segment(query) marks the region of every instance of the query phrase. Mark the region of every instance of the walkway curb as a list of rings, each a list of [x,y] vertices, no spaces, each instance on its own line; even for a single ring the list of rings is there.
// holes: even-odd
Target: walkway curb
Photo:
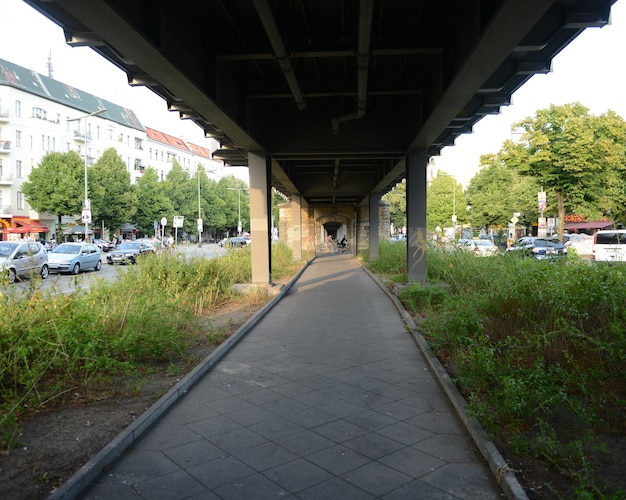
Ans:
[[[431,368],[455,409],[462,422],[486,461],[498,484],[509,500],[528,500],[528,496],[518,481],[513,469],[511,469],[478,421],[468,413],[466,399],[461,395],[445,369],[436,356],[418,329],[413,319],[396,295],[390,292],[383,282],[373,274],[365,266],[361,266],[365,271],[379,286],[393,302],[403,317],[408,329],[418,346],[425,356]]]
[[[222,344],[142,414],[65,482],[48,496],[48,500],[73,499],[80,495],[98,476],[104,472],[137,440],[150,428],[152,424],[183,396],[187,393],[192,386],[209,371],[280,301],[315,258],[307,261],[290,282],[282,286],[280,292],[269,302],[246,322]]]

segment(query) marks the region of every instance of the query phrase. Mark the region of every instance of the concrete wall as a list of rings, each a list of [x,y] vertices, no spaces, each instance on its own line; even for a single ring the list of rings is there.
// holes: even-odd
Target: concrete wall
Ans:
[[[302,250],[306,252],[315,252],[321,250],[327,233],[324,226],[334,228],[339,227],[339,238],[345,226],[346,237],[356,252],[369,248],[370,229],[369,224],[369,208],[365,206],[343,205],[335,205],[324,207],[302,207]],[[287,202],[279,206],[280,219],[279,224],[279,239],[292,247],[293,241],[291,203]],[[390,219],[389,204],[381,201],[379,205],[379,237],[380,241],[388,239],[390,232]]]

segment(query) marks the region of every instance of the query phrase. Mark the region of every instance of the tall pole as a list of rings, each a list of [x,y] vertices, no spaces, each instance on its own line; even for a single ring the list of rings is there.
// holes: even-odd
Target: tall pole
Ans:
[[[85,234],[84,239],[86,243],[88,240],[88,229],[91,218],[91,208],[88,193],[88,134],[88,117],[95,116],[107,111],[107,110],[103,108],[91,113],[77,118],[66,120],[69,121],[79,121],[84,119],[85,123],[84,130],[85,137],[84,148],[84,198],[82,208],[83,212],[82,215],[85,228]]]
[[[198,247],[202,247],[202,230],[201,223],[202,219],[201,212],[201,202],[200,179],[200,165],[198,165],[197,173],[198,181],[198,225]]]
[[[250,188],[226,188],[229,190],[237,190],[238,192],[238,228],[237,228],[239,238],[241,235],[242,230],[241,213],[241,198],[240,200],[241,191],[249,189]]]

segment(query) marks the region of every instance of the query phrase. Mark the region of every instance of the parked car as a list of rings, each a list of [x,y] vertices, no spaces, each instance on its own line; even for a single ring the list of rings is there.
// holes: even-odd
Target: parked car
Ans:
[[[507,249],[507,253],[524,257],[532,257],[539,260],[561,258],[567,257],[567,249],[563,243],[557,239],[533,237],[524,237],[519,239],[511,246]]]
[[[222,247],[228,244],[228,238],[224,238],[217,242],[217,245],[220,247]]]
[[[69,242],[60,244],[51,251],[48,256],[48,262],[50,270],[60,273],[64,273],[69,272],[76,275],[81,271],[92,269],[96,271],[100,270],[102,265],[100,249],[94,244],[81,242],[73,243]]]
[[[490,240],[486,239],[480,239],[476,240],[472,239],[469,239],[464,241],[464,242],[459,248],[464,251],[472,252],[477,256],[491,256],[497,254],[498,250],[497,246]]]
[[[140,256],[157,253],[155,247],[150,243],[143,241],[140,242],[136,241],[125,241],[113,250],[107,253],[107,261],[109,265],[118,264],[136,264]]]
[[[579,234],[568,234],[568,240],[564,243],[568,250],[574,249],[579,256],[588,258],[592,256],[593,244],[594,237],[583,233]]]
[[[37,274],[43,279],[47,278],[49,274],[48,255],[44,247],[38,242],[18,242],[0,241],[0,268],[6,275],[9,283],[15,282],[17,278],[30,277]]]
[[[108,252],[116,247],[114,244],[108,241],[101,239],[95,239],[94,242],[97,247],[103,252]]]
[[[595,233],[593,238],[592,257],[595,261],[622,262],[626,262],[626,230],[601,230]]]
[[[51,251],[56,245],[53,243],[49,241],[47,241],[42,238],[41,238],[37,240],[45,249],[47,252]]]
[[[251,238],[243,236],[241,237],[233,237],[229,238],[227,242],[223,245],[228,246],[241,247],[246,246],[251,244]]]
[[[389,241],[394,242],[405,242],[407,241],[407,237],[406,234],[400,233],[391,237]]]

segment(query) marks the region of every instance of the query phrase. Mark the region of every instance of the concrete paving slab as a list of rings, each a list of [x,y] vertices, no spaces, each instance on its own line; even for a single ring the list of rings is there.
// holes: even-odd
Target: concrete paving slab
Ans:
[[[463,410],[462,400],[456,399],[448,382],[397,301],[349,255],[328,254],[315,259],[251,324],[246,327],[188,380],[183,380],[165,400],[168,407],[145,420],[153,425],[130,429],[111,446],[108,455],[96,456],[81,478],[79,473],[50,498],[201,498],[244,499],[296,498],[305,499],[430,498],[453,499],[476,498],[525,498],[509,477],[504,488],[496,482],[495,473],[501,459]]]

